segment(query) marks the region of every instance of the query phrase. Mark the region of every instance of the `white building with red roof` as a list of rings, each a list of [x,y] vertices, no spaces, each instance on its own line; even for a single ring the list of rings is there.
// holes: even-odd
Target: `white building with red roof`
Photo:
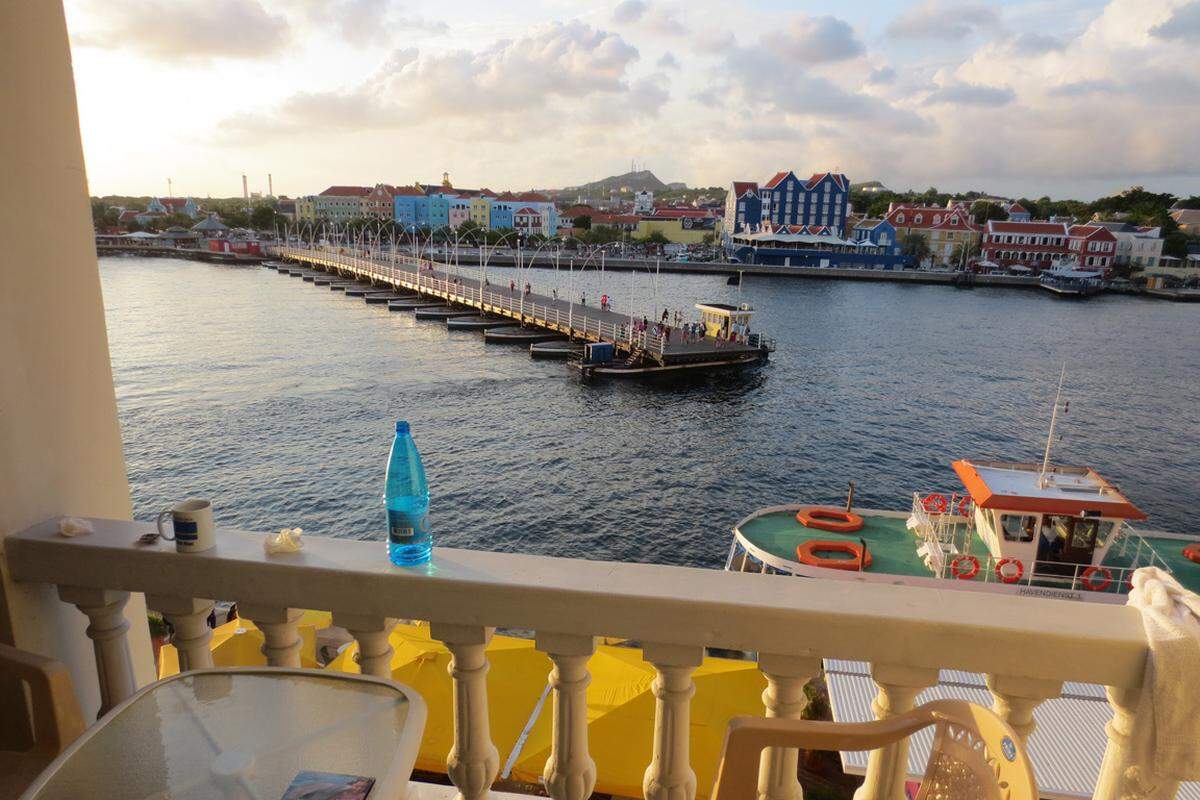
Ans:
[[[1048,269],[1056,262],[1066,259],[1069,255],[1069,232],[1066,224],[1054,222],[1035,221],[1021,222],[990,220],[987,224],[982,246],[982,256],[984,260],[1006,268],[1016,266],[1037,271]]]
[[[1113,233],[1103,226],[1093,225],[1073,225],[1068,230],[1068,247],[1069,257],[1081,270],[1110,272],[1115,264],[1117,240]]]

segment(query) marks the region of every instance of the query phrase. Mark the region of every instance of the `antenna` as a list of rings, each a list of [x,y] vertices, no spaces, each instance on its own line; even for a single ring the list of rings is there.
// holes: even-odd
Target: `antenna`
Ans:
[[[1066,365],[1064,361],[1053,406],[1049,432],[1046,444],[1042,466],[1038,479],[1038,488],[1045,488],[1047,482],[1046,477],[1051,455],[1051,450],[1056,424],[1065,373]]]

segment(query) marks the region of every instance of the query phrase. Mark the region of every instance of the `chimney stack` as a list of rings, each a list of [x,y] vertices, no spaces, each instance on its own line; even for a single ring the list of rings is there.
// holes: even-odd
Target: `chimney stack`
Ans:
[[[268,177],[268,194],[270,197],[274,197],[273,186],[273,176],[269,172]]]
[[[244,198],[245,208],[248,213],[250,209],[248,187],[247,177],[246,174],[242,174],[243,190],[243,194]]]

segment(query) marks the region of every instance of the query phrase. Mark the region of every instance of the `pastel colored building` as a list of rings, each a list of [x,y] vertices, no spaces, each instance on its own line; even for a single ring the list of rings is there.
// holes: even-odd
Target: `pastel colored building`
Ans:
[[[295,215],[297,222],[316,222],[317,218],[316,213],[315,195],[308,195],[295,198]]]
[[[147,205],[146,212],[167,215],[184,215],[197,220],[202,214],[201,209],[192,198],[182,197],[165,197],[163,198],[152,198]]]
[[[895,255],[900,252],[899,242],[895,228],[887,221],[883,219],[863,219],[854,226],[851,237],[853,241],[874,246],[880,252]]]
[[[542,216],[540,212],[533,208],[528,206],[523,206],[513,212],[513,228],[519,232],[527,235],[538,234],[542,233]]]
[[[1160,266],[1164,241],[1160,227],[1139,226],[1126,222],[1093,221],[1087,224],[1106,228],[1118,240],[1114,265],[1127,266],[1136,271]]]
[[[973,246],[980,243],[983,237],[983,229],[974,223],[968,206],[963,203],[952,203],[946,208],[905,203],[892,203],[884,219],[893,227],[899,243],[912,234],[925,236],[933,263],[946,263],[952,261],[959,248]]]
[[[482,229],[487,230],[491,230],[491,216],[492,198],[481,193],[480,195],[469,200],[469,219]]]
[[[328,188],[314,198],[315,214],[318,219],[336,222],[343,222],[364,217],[363,201],[370,195],[372,190],[368,187],[356,186],[335,186]]]
[[[641,238],[657,233],[663,235],[670,243],[685,244],[701,244],[714,229],[711,225],[704,227],[696,224],[692,218],[674,218],[642,217],[637,223],[635,235]]]
[[[448,225],[453,229],[457,228],[470,218],[470,200],[459,197],[449,198],[448,219]]]

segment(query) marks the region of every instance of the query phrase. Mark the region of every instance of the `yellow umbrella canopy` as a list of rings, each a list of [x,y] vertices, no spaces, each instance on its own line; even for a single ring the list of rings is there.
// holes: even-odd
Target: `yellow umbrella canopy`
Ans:
[[[265,666],[268,662],[260,650],[265,641],[263,633],[248,619],[238,618],[215,628],[212,634],[211,646],[214,667],[253,666]],[[331,626],[331,613],[318,611],[305,611],[297,624],[302,643],[300,657],[302,666],[306,668],[317,668],[316,653],[316,631]],[[160,652],[158,678],[163,678],[179,673],[178,650],[172,645],[165,645]]]
[[[429,715],[415,768],[435,772],[445,772],[447,756],[453,744],[453,687],[449,671],[450,653],[442,643],[431,639],[427,625],[397,625],[389,637],[394,653],[391,664],[393,679],[416,690],[427,703]],[[491,736],[499,752],[502,767],[547,689],[551,663],[546,655],[536,650],[533,641],[509,636],[494,636],[486,650],[490,666],[487,677]],[[354,658],[357,653],[357,643],[351,643],[325,668],[349,672],[361,672]]]
[[[588,664],[592,679],[588,689],[589,750],[597,766],[597,792],[626,796],[641,796],[644,771],[651,761],[655,703],[651,688],[656,673],[638,648],[600,646]],[[697,796],[709,796],[729,718],[745,714],[764,714],[761,696],[767,681],[753,662],[707,657],[693,674],[697,690],[691,704],[691,763],[697,778]],[[514,779],[536,782],[543,772],[553,742],[549,704],[536,722],[510,772]]]

